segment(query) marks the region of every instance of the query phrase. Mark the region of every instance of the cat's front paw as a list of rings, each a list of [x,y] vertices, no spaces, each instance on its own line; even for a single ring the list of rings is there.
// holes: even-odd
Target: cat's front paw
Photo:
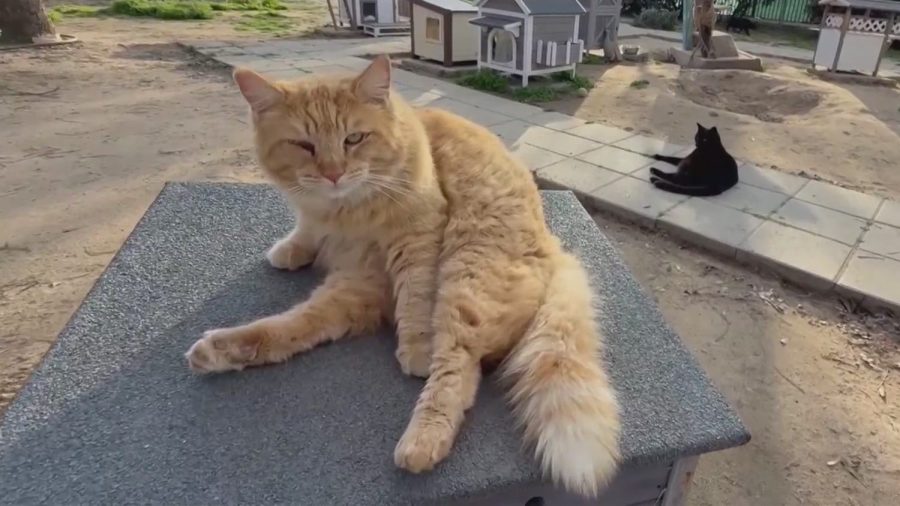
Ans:
[[[272,266],[278,269],[295,270],[310,264],[315,260],[316,252],[287,238],[283,238],[274,244],[266,253],[266,258]]]
[[[429,375],[429,371],[431,359],[431,351],[429,346],[416,344],[400,344],[397,349],[395,355],[404,374],[422,378],[427,378]]]
[[[231,328],[210,330],[204,333],[202,338],[195,342],[185,355],[191,370],[200,374],[242,370],[249,365],[252,365],[257,356],[263,335],[246,327]]]
[[[445,424],[427,424],[417,423],[414,419],[401,438],[395,448],[394,459],[396,465],[413,473],[418,473],[431,470],[448,455],[453,444],[454,432]]]

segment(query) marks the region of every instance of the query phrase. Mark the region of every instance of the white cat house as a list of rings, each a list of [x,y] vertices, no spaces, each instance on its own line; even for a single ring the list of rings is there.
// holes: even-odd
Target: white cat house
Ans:
[[[884,0],[822,0],[818,3],[825,6],[819,37],[813,59],[813,65],[823,67],[830,71],[857,72],[876,76],[882,59],[892,39],[900,39],[900,2]]]
[[[586,10],[578,0],[477,0],[478,16],[469,22],[480,28],[478,66],[520,76],[523,86],[527,86],[530,76],[555,73],[562,71],[573,71],[582,58],[584,43],[579,37],[580,21]]]
[[[357,29],[362,29],[365,33],[377,37],[384,35],[400,35],[409,33],[409,22],[410,0],[338,0],[340,21],[342,25]]]

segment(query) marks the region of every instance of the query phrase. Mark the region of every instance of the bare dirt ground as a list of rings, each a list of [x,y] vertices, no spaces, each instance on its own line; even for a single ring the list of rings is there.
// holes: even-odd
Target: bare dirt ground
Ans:
[[[587,98],[572,98],[549,104],[553,108],[585,119],[631,129],[682,144],[692,145],[697,122],[718,128],[728,149],[737,157],[764,166],[820,178],[868,193],[900,200],[900,173],[896,169],[900,154],[900,89],[878,86],[826,82],[807,74],[799,64],[767,60],[765,73],[746,71],[682,71],[677,65],[665,63],[604,65],[583,65],[578,72],[598,82]],[[641,87],[631,86],[638,81],[647,81]]]
[[[253,161],[245,109],[225,70],[201,62],[171,42],[179,38],[247,38],[226,25],[81,18],[63,23],[62,32],[77,34],[85,43],[51,50],[0,52],[0,405],[0,411],[10,401],[166,180],[261,181]],[[900,495],[900,362],[897,321],[843,312],[835,300],[812,296],[649,232],[598,215],[598,223],[615,239],[644,288],[658,299],[663,312],[749,426],[755,438],[748,446],[704,459],[689,503],[701,505],[889,504]],[[636,107],[641,100],[633,97],[634,106],[615,115],[622,126],[657,128],[654,118]]]

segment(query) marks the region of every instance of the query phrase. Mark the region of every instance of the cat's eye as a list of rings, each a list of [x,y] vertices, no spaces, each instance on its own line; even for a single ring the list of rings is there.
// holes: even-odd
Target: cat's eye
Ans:
[[[288,142],[293,145],[297,146],[307,151],[312,155],[315,155],[316,150],[314,145],[307,141],[290,139]]]
[[[358,144],[365,138],[367,134],[359,132],[349,134],[344,141],[345,145],[350,146]]]

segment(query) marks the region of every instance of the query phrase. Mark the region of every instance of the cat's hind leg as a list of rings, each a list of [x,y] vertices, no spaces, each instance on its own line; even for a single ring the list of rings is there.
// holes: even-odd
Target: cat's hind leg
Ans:
[[[672,193],[694,196],[712,196],[720,194],[723,190],[717,188],[705,186],[680,184],[676,182],[658,179],[651,179],[651,183],[657,188]]]
[[[677,166],[682,162],[683,158],[668,156],[656,154],[651,157],[656,160],[661,161]]]
[[[389,299],[387,274],[376,269],[366,270],[339,270],[329,274],[323,284],[313,291],[310,298],[284,313],[264,318],[245,325],[208,331],[186,353],[189,366],[194,372],[205,373],[241,370],[247,367],[282,362],[294,355],[326,342],[374,330],[382,323]]]
[[[651,180],[655,178],[665,180],[670,180],[676,176],[677,176],[677,173],[670,173],[664,172],[652,166],[650,169],[651,176]]]

